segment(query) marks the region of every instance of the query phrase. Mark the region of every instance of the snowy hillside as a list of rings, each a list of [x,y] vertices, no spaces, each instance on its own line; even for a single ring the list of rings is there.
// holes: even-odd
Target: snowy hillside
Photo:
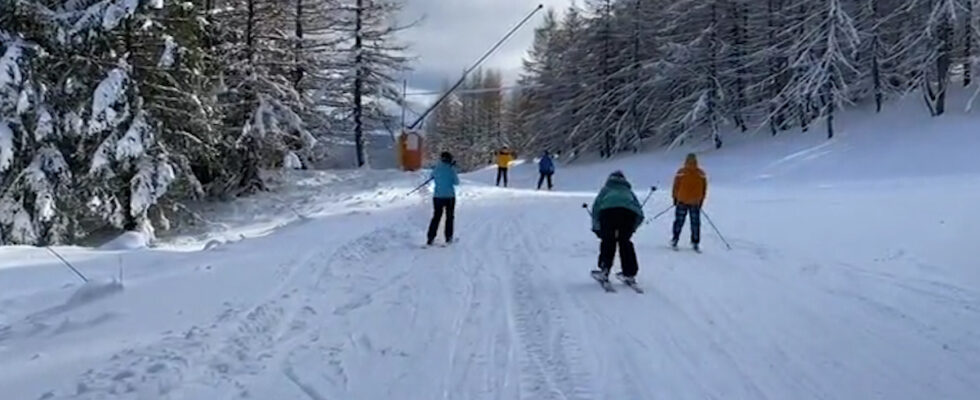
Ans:
[[[4,399],[764,399],[976,399],[980,390],[980,274],[976,241],[980,234],[980,165],[974,158],[980,143],[975,117],[951,115],[938,120],[913,119],[894,113],[841,123],[848,128],[829,143],[819,134],[788,133],[774,139],[729,139],[723,151],[701,154],[711,185],[706,210],[734,247],[730,252],[705,224],[704,254],[668,250],[670,215],[644,225],[636,236],[643,295],[618,286],[617,293],[604,293],[588,275],[599,249],[580,204],[590,201],[610,171],[622,169],[641,197],[652,184],[667,188],[685,152],[653,152],[600,162],[558,167],[556,192],[534,192],[534,165],[515,166],[509,190],[490,187],[493,170],[465,175],[457,215],[458,244],[422,249],[423,232],[431,211],[426,194],[402,196],[423,179],[416,175],[380,171],[299,175],[281,191],[210,210],[212,231],[170,238],[153,249],[122,251],[64,248],[56,249],[95,282],[84,285],[44,249],[0,247],[0,386]],[[669,206],[668,193],[657,192],[645,209],[651,216]],[[122,271],[122,286],[110,283]]]

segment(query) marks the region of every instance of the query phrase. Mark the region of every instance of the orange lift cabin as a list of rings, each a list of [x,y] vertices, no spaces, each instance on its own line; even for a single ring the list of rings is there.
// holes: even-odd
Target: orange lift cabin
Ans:
[[[406,171],[416,171],[422,168],[424,161],[424,154],[423,137],[418,130],[429,114],[448,98],[453,92],[465,83],[469,74],[475,70],[536,14],[545,8],[541,3],[527,15],[468,69],[464,70],[463,74],[457,82],[447,90],[411,124],[399,135],[396,146],[396,152],[400,167]],[[402,105],[403,111],[403,127],[404,119],[407,93],[403,93]],[[402,90],[407,92],[407,82]]]
[[[412,130],[403,130],[399,136],[396,148],[399,167],[405,171],[417,171],[422,168],[424,161],[424,149],[423,144],[424,138],[418,131]]]

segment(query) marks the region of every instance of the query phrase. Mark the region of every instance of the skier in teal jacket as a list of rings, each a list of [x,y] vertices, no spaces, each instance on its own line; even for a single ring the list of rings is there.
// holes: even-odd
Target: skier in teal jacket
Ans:
[[[453,242],[454,226],[455,202],[455,187],[460,183],[455,168],[455,162],[452,155],[448,152],[443,152],[440,156],[440,161],[434,168],[432,172],[431,177],[435,184],[435,188],[433,194],[433,216],[427,232],[427,244],[432,245],[436,237],[440,221],[445,212],[445,226],[444,233],[447,244]]]
[[[642,206],[633,192],[632,187],[620,170],[611,174],[592,205],[592,230],[601,240],[597,271],[593,271],[593,275],[600,279],[607,280],[614,261],[617,245],[619,249],[622,272],[621,278],[628,282],[635,282],[635,277],[638,272],[638,263],[631,237],[644,220]]]

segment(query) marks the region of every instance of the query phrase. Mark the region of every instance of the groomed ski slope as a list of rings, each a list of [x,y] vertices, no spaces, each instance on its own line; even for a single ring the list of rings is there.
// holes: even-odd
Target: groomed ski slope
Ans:
[[[42,249],[0,248],[0,399],[936,399],[976,399],[980,394],[980,273],[976,240],[980,235],[980,165],[974,158],[980,143],[974,116],[950,116],[941,123],[905,121],[898,114],[856,121],[833,142],[824,141],[820,132],[793,134],[759,143],[732,141],[726,149],[701,156],[712,183],[706,210],[735,248],[729,252],[705,223],[703,254],[668,250],[670,215],[642,227],[635,238],[641,266],[642,296],[617,283],[618,293],[605,293],[589,276],[598,248],[581,203],[590,201],[608,173],[621,168],[643,196],[648,185],[668,186],[684,152],[655,152],[559,169],[556,192],[533,192],[534,166],[514,167],[511,190],[490,187],[493,170],[465,175],[457,215],[459,242],[449,247],[421,248],[430,208],[426,196],[398,197],[422,179],[392,171],[301,175],[288,190],[211,210],[227,223],[205,234],[174,239],[154,250],[110,251],[76,248],[58,249],[93,280],[111,279],[123,265],[123,288],[92,283],[84,288]],[[652,215],[670,204],[667,193],[657,193],[646,209]]]

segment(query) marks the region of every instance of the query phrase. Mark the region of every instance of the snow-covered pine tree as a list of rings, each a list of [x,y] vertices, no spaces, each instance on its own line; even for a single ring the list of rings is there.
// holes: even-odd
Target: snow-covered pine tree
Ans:
[[[343,69],[343,52],[347,50],[342,47],[347,36],[340,28],[342,21],[337,0],[294,0],[294,8],[291,22],[293,30],[295,69],[292,79],[297,92],[305,105],[300,114],[313,136],[318,139],[318,149],[311,154],[293,153],[307,166],[316,159],[328,156],[326,148],[319,145],[330,143],[330,137],[353,128],[350,121],[332,118],[331,111],[345,107],[344,96],[349,86],[341,77],[346,75]]]
[[[672,140],[676,143],[687,139],[689,135],[702,129],[707,129],[717,149],[722,146],[721,127],[730,121],[730,99],[725,84],[730,77],[729,63],[725,62],[725,48],[730,45],[725,34],[732,31],[727,27],[730,20],[725,18],[727,11],[723,0],[679,2],[669,8],[668,17],[675,22],[667,33],[670,40],[670,49],[665,56],[668,64],[663,73],[677,81],[669,90],[668,99],[667,118],[661,122],[661,130],[672,132]]]
[[[337,110],[340,114],[339,119],[352,119],[357,164],[364,167],[369,162],[365,149],[368,135],[383,128],[391,117],[386,111],[386,103],[398,103],[400,99],[400,86],[396,78],[397,73],[404,70],[408,59],[405,54],[406,47],[396,40],[397,34],[410,26],[410,24],[400,24],[396,17],[401,7],[400,3],[390,0],[337,0],[337,28],[342,34],[342,46],[347,50],[341,54],[340,67],[344,74],[337,77],[350,84],[342,106]]]
[[[297,69],[295,54],[290,44],[296,43],[283,27],[289,26],[290,16],[295,15],[290,3],[274,0],[224,0],[211,20],[222,27],[219,45],[222,85],[218,96],[224,120],[225,135],[236,149],[235,156],[226,156],[232,175],[223,188],[236,194],[265,190],[266,185],[260,174],[260,170],[282,165],[291,152],[306,151],[313,147],[316,139],[307,131],[301,116],[304,104],[294,82]]]
[[[861,40],[854,17],[857,9],[849,5],[843,0],[823,0],[819,2],[807,1],[807,13],[799,16],[797,26],[787,31],[786,40],[791,40],[794,57],[789,64],[794,73],[784,92],[783,104],[796,103],[809,113],[815,113],[803,118],[827,117],[828,137],[832,138],[834,134],[833,118],[837,109],[851,102],[851,82],[857,82],[860,75],[855,59],[860,48]],[[794,33],[798,30],[801,34]]]
[[[553,9],[548,9],[544,15],[542,24],[535,29],[534,39],[526,57],[523,61],[523,72],[517,83],[522,88],[518,102],[523,105],[516,117],[520,122],[521,128],[528,137],[523,141],[534,147],[558,141],[551,136],[560,131],[553,126],[548,126],[549,122],[557,124],[562,122],[552,119],[553,109],[560,104],[552,100],[554,88],[558,85],[559,73],[558,66],[561,55],[554,39],[559,29],[556,15]]]
[[[60,131],[54,110],[47,104],[50,95],[43,72],[49,62],[42,44],[32,39],[53,37],[56,30],[51,10],[38,3],[24,1],[0,3],[0,244],[59,244],[73,239],[76,220],[69,215],[72,205],[71,172],[62,151]]]
[[[501,73],[492,69],[485,72],[477,94],[479,111],[479,120],[485,138],[499,142],[511,144],[510,138],[505,136],[502,126],[503,104],[503,94],[502,92],[503,80]]]

